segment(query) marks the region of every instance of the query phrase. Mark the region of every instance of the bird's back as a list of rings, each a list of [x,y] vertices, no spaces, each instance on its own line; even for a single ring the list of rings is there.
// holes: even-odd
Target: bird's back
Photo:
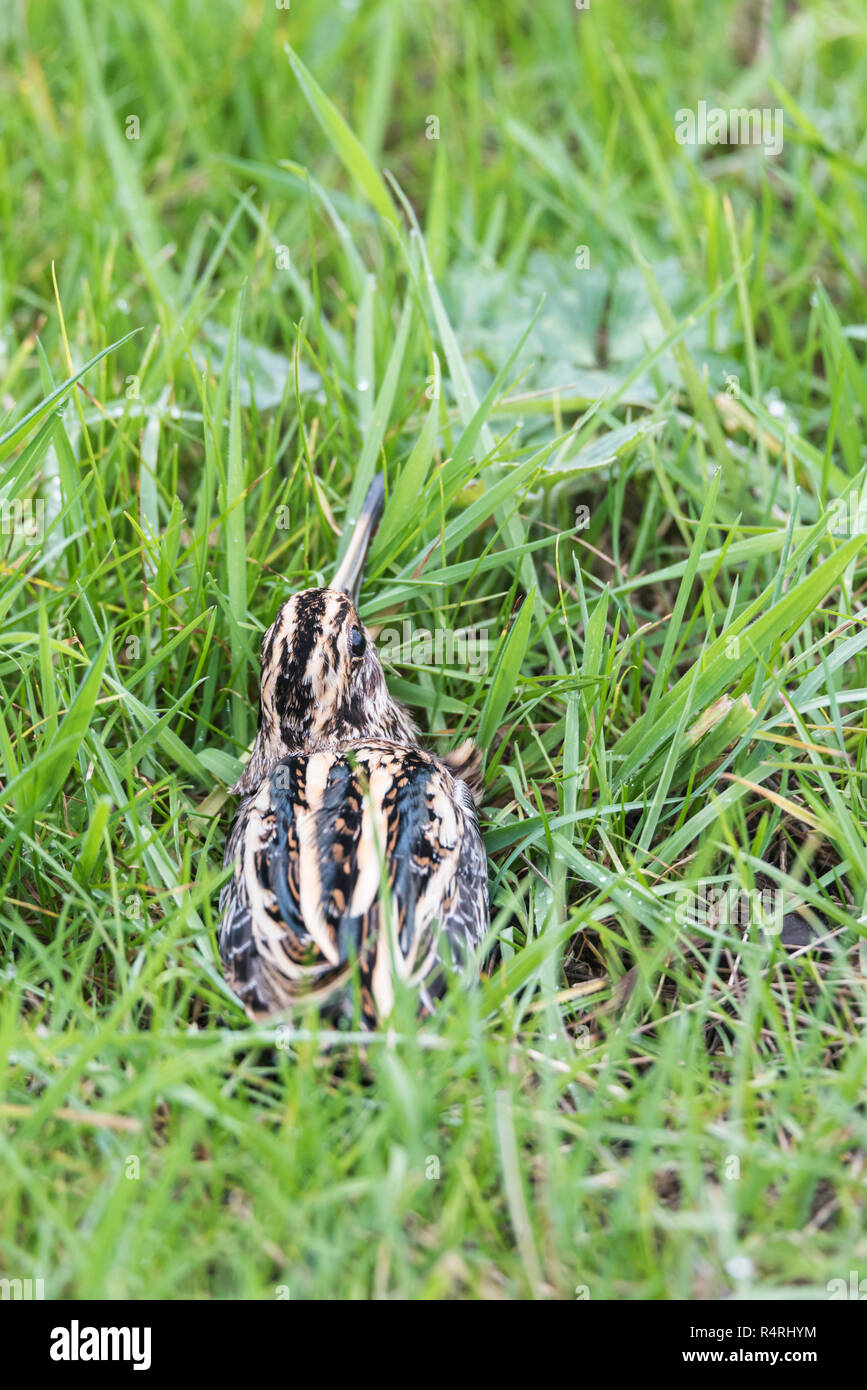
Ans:
[[[446,764],[418,747],[369,738],[340,750],[291,753],[280,760],[256,791],[242,801],[227,845],[226,862],[236,866],[221,895],[220,951],[229,980],[252,1017],[262,1017],[306,1000],[316,1000],[326,1012],[352,1012],[352,962],[358,961],[363,1020],[369,1027],[391,1010],[394,973],[418,988],[427,1007],[442,987],[445,968],[461,965],[488,930],[488,895],[486,859],[469,788]]]

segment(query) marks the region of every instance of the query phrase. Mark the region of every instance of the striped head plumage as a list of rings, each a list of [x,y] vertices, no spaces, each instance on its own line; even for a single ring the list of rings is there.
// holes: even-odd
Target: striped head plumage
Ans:
[[[373,639],[358,615],[353,598],[341,588],[301,590],[286,601],[262,639],[259,728],[248,765],[235,790],[244,795],[252,791],[282,758],[290,753],[341,748],[369,737],[409,743],[415,740],[415,727],[403,707],[390,696]]]
[[[481,791],[480,755],[471,741],[441,758],[421,748],[408,713],[390,694],[372,636],[359,617],[357,605],[365,557],[384,505],[381,477],[371,487],[331,587],[303,590],[286,599],[262,640],[258,731],[245,771],[234,789],[242,798],[224,856],[235,868],[221,895],[220,950],[227,976],[251,1017],[260,1018],[312,999],[327,1013],[346,1012],[352,1001],[352,971],[358,966],[363,1025],[371,1028],[391,1010],[395,973],[417,988],[422,1005],[430,1010],[451,966],[466,966],[488,925],[487,864],[473,806]]]

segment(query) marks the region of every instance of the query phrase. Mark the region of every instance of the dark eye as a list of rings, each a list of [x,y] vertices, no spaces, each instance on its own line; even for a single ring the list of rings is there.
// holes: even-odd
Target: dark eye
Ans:
[[[366,646],[366,639],[364,634],[358,626],[353,626],[350,631],[349,642],[351,654],[355,657],[360,657],[364,653]]]

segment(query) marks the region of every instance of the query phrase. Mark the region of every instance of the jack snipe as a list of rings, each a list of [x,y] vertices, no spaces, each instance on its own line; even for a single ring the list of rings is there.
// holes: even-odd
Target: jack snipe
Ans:
[[[383,480],[375,479],[332,588],[302,590],[285,601],[262,641],[259,727],[247,767],[233,790],[242,796],[224,858],[235,872],[222,890],[219,947],[227,977],[252,1018],[259,1018],[316,999],[325,1012],[352,1015],[353,962],[357,959],[363,1024],[370,1028],[389,1013],[393,1000],[393,972],[418,988],[425,1009],[443,988],[446,966],[463,966],[488,929],[487,861],[473,806],[481,791],[480,756],[472,742],[441,758],[419,747],[414,726],[402,706],[390,696],[373,642],[356,611],[365,557],[383,509]]]

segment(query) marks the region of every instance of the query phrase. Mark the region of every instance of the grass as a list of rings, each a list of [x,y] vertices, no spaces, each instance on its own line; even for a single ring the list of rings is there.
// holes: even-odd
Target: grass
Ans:
[[[864,509],[867,18],[858,3],[721,4],[712,20],[682,0],[577,9],[548,0],[515,12],[439,4],[318,7],[145,0],[126,11],[73,0],[3,14],[0,297],[0,490],[6,520],[0,586],[2,941],[0,1016],[0,1271],[45,1280],[46,1297],[173,1298],[816,1298],[866,1264],[865,1203],[865,712]],[[499,964],[422,1025],[401,995],[390,1028],[372,1037],[330,1033],[313,1017],[251,1027],[221,978],[214,935],[231,785],[255,730],[257,638],[291,588],[326,582],[369,479],[384,466],[390,499],[364,587],[363,617],[404,644],[389,657],[389,684],[441,752],[474,735],[487,750],[486,836]],[[784,151],[678,145],[674,113],[699,103],[784,110]],[[405,633],[471,631],[489,643],[487,670],[404,643]],[[775,921],[695,909],[719,889],[772,905]]]

